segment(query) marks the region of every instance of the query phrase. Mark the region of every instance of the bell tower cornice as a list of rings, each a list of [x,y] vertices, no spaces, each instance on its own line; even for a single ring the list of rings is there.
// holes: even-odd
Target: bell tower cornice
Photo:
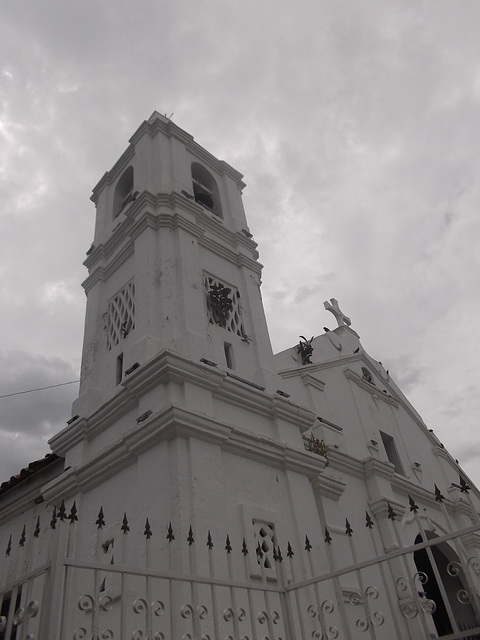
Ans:
[[[129,140],[129,146],[110,170],[105,173],[94,188],[91,200],[97,204],[100,192],[107,186],[115,182],[135,155],[135,147],[144,135],[148,135],[153,138],[160,133],[170,138],[174,138],[185,145],[186,149],[216,173],[230,177],[236,184],[238,189],[242,192],[246,185],[243,181],[243,175],[226,162],[218,159],[197,143],[193,137],[170,120],[155,111],[148,120],[144,121]]]

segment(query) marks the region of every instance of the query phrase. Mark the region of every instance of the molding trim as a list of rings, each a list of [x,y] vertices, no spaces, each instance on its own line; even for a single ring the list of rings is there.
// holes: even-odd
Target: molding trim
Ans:
[[[344,371],[345,377],[350,380],[351,380],[361,388],[366,391],[372,396],[385,402],[386,403],[398,408],[400,405],[399,401],[395,398],[387,393],[385,393],[379,389],[375,386],[365,380],[361,377],[355,372],[348,368],[345,368]]]
[[[291,470],[311,478],[316,478],[325,469],[327,462],[325,458],[257,434],[221,423],[208,416],[203,416],[175,407],[171,407],[160,413],[153,414],[143,423],[134,427],[115,442],[105,447],[93,458],[80,467],[69,470],[44,487],[43,495],[48,502],[55,502],[60,496],[64,498],[71,497],[78,492],[87,491],[100,484],[117,473],[122,468],[134,463],[140,454],[150,449],[161,441],[170,440],[176,437],[197,438],[217,445],[226,451],[279,468]]]

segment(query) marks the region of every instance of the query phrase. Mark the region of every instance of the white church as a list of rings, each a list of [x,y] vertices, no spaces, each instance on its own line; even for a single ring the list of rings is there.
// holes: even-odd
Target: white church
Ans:
[[[387,370],[364,351],[358,335],[334,298],[325,303],[326,324],[333,313],[336,328],[313,338],[292,336],[292,348],[273,355],[260,292],[262,266],[242,206],[243,176],[224,161],[218,160],[169,119],[156,112],[132,136],[128,148],[92,191],[97,214],[94,240],[85,260],[87,305],[80,390],[64,429],[50,440],[51,453],[0,486],[0,640],[362,640],[404,640],[480,638],[480,494],[398,388]]]

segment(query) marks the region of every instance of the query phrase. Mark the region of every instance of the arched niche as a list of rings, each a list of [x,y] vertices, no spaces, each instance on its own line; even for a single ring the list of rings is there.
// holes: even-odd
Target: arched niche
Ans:
[[[131,201],[133,192],[134,182],[134,170],[132,166],[129,166],[119,179],[116,185],[114,194],[113,213],[113,218],[117,217],[125,206]]]
[[[218,188],[215,178],[211,174],[206,168],[197,162],[193,162],[191,168],[194,200],[218,216],[223,218]]]

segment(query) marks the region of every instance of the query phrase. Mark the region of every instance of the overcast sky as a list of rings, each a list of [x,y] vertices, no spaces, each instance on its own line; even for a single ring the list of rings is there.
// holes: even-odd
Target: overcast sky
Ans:
[[[297,343],[299,335],[317,335],[336,322],[322,306],[325,299],[336,297],[371,356],[382,361],[427,422],[476,483],[480,484],[479,250],[480,228],[480,2],[476,0],[181,0],[44,0],[0,1],[0,96],[0,287],[2,307],[0,318],[0,395],[78,380],[86,299],[80,284],[87,274],[82,264],[92,240],[95,210],[89,198],[93,186],[122,153],[135,129],[156,110],[169,116],[214,155],[227,161],[246,176],[244,203],[264,268],[263,297],[275,352]],[[66,424],[78,384],[0,399],[0,482],[48,451],[47,439]]]

